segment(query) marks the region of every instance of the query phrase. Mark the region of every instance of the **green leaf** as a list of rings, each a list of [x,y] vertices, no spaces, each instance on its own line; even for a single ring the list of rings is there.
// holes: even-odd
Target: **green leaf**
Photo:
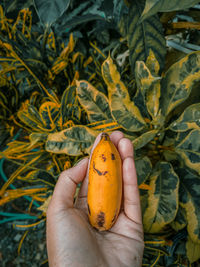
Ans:
[[[54,0],[34,0],[34,2],[35,8],[40,19],[43,24],[47,26],[51,26],[53,22],[55,22],[65,11],[68,7],[70,3],[70,0],[58,0],[60,1]]]
[[[144,157],[139,159],[135,159],[135,165],[137,173],[138,183],[138,185],[140,185],[145,182],[148,178],[150,174],[152,169],[152,165],[150,159],[146,156]]]
[[[94,131],[87,127],[83,126],[74,126],[72,127],[62,131],[50,134],[48,136],[46,143],[46,150],[49,152],[63,154],[61,153],[67,154],[72,156],[76,156],[80,155],[87,154],[89,153],[92,147],[96,137],[98,133],[97,131]]]
[[[161,95],[161,104],[162,112],[165,116],[176,107],[188,98],[189,95],[194,84],[200,80],[200,51],[192,53],[181,59],[181,60],[174,64],[169,68],[161,82],[161,86],[162,90]]]
[[[62,125],[64,125],[70,119],[76,122],[80,122],[81,114],[81,110],[79,105],[78,104],[78,99],[76,95],[76,86],[69,86],[64,92],[61,99],[61,109]]]
[[[181,206],[179,205],[177,213],[175,218],[170,224],[170,225],[174,230],[178,232],[179,231],[186,227],[187,226],[187,222],[185,209]]]
[[[155,15],[139,24],[138,24],[141,13],[142,15],[143,6],[142,2],[138,0],[134,0],[131,5],[129,9],[129,13],[127,19],[127,36],[129,51],[129,57],[133,73],[135,69],[135,65],[136,61],[145,61],[149,55],[150,50],[153,51],[159,63],[161,70],[164,65],[165,56],[166,52],[166,44],[164,35],[162,25],[157,15]]]
[[[192,130],[183,140],[182,142],[178,144],[175,148],[176,153],[181,157],[186,165],[187,166],[192,169],[195,170],[200,174],[200,130]]]
[[[144,104],[145,102],[148,111],[152,118],[156,118],[158,114],[159,110],[160,96],[160,80],[161,78],[157,76],[153,76],[148,68],[143,61],[138,61],[136,62],[135,73],[137,86],[138,90],[140,90],[142,94],[144,99]]]
[[[187,230],[189,234],[189,235],[193,242],[198,242],[200,245],[200,200],[199,196],[200,188],[200,180],[199,176],[190,171],[186,168],[183,168],[176,170],[180,178],[180,182],[179,199],[180,205],[184,208],[186,212],[187,226]]]
[[[104,80],[108,87],[108,91],[109,103],[111,109],[112,115],[117,122],[125,129],[131,131],[139,131],[144,128],[145,124],[146,124],[138,108],[132,100],[131,102],[127,88],[121,80],[120,75],[110,56],[102,63],[102,75]]]
[[[100,121],[112,118],[111,114],[107,97],[102,93],[100,92],[94,87],[86,81],[81,80],[76,82],[77,88],[77,93],[80,104],[81,104],[87,113],[90,122],[93,122]]]
[[[192,240],[188,235],[188,238],[186,244],[186,255],[189,260],[191,264],[199,260],[197,259],[200,259],[200,244],[193,242]]]
[[[165,226],[173,221],[176,215],[178,208],[178,197],[179,179],[176,173],[175,173],[171,164],[166,162],[162,162],[157,164],[156,168],[152,174],[150,178],[150,184],[149,184],[152,189],[148,191],[148,206],[144,214],[143,220],[144,226],[145,231],[151,233],[157,233],[160,231],[162,231]]]
[[[140,135],[140,136],[133,140],[133,143],[132,141],[135,150],[139,149],[143,147],[147,144],[155,137],[158,132],[158,130],[151,130],[149,131],[144,133]]]
[[[171,130],[180,132],[189,130],[190,129],[199,129],[200,131],[200,103],[196,103],[198,104],[194,104],[186,108],[185,110],[179,118],[175,121],[171,123],[169,127]]]
[[[140,22],[159,12],[167,12],[177,10],[182,10],[193,6],[200,1],[196,0],[189,0],[191,1],[185,0],[176,0],[172,1],[166,0],[146,0],[145,7],[141,16]]]

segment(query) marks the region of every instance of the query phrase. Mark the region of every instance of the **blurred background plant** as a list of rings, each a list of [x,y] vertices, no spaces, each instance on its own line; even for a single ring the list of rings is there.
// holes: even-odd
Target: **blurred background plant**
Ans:
[[[110,132],[119,129],[133,142],[142,205],[145,236],[145,248],[143,266],[194,266],[200,256],[200,177],[200,96],[199,91],[200,69],[200,6],[197,1],[182,0],[170,2],[166,0],[127,1],[117,0],[110,1],[44,0],[32,0],[24,1],[2,1],[0,8],[0,173],[0,193],[1,219],[0,223],[9,229],[13,228],[24,231],[19,241],[18,255],[23,248],[23,243],[32,229],[39,230],[45,228],[45,213],[59,174],[89,153],[96,136],[103,131]],[[44,261],[39,264],[49,264]]]

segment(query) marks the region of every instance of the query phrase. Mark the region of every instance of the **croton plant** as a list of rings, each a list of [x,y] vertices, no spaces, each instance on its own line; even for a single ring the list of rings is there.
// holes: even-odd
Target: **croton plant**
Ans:
[[[199,96],[195,97],[199,87],[200,75],[200,51],[189,53],[164,71],[163,62],[165,55],[165,40],[162,33],[162,26],[156,13],[180,9],[178,4],[162,0],[164,6],[159,6],[158,1],[147,0],[145,6],[136,1],[131,4],[125,1],[114,1],[113,11],[117,18],[118,32],[127,40],[115,41],[113,46],[103,52],[97,47],[96,43],[90,43],[94,51],[85,55],[78,46],[73,34],[68,34],[68,42],[64,43],[60,38],[56,39],[53,29],[47,28],[44,34],[38,26],[36,33],[31,26],[31,12],[27,9],[22,10],[14,23],[6,18],[0,6],[1,22],[0,45],[2,49],[1,54],[1,66],[0,117],[2,121],[1,128],[9,130],[11,139],[0,153],[0,158],[13,163],[15,169],[5,181],[0,191],[0,206],[23,196],[30,196],[30,208],[35,205],[38,216],[34,226],[45,220],[46,210],[58,177],[61,171],[71,167],[77,160],[89,154],[97,135],[102,131],[110,133],[115,130],[121,130],[133,143],[143,217],[145,237],[145,246],[143,266],[186,266],[200,259],[200,107]],[[67,21],[66,25],[78,25],[75,15],[87,8],[82,3],[71,16],[72,21]],[[95,26],[99,31],[98,20],[103,21],[99,14],[81,17],[83,22],[97,20]],[[123,48],[122,62],[116,56],[116,52],[119,47]],[[181,1],[186,8],[199,1]],[[42,10],[38,1],[35,1],[36,10]],[[39,12],[37,16],[45,20],[44,14]],[[21,137],[16,140],[12,137],[17,133]],[[112,25],[104,20],[108,28]],[[54,22],[42,21],[46,25]],[[60,23],[53,25],[59,29]],[[128,47],[128,55],[123,47]],[[125,60],[129,56],[130,64]],[[6,95],[4,88],[9,88]],[[17,187],[10,186],[15,182]],[[120,13],[116,13],[120,5]],[[146,33],[147,39],[142,38]]]

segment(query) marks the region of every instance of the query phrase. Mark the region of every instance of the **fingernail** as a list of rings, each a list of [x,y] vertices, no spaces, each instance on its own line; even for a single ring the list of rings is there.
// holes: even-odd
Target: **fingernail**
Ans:
[[[82,158],[76,161],[76,163],[72,166],[76,166],[84,164],[87,159],[88,161],[88,157],[84,157],[86,158]]]

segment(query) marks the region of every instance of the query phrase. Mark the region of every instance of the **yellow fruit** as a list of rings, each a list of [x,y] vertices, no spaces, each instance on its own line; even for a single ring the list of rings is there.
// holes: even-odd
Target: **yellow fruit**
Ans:
[[[107,230],[111,228],[115,222],[118,216],[120,210],[122,194],[122,167],[121,158],[117,149],[110,139],[108,134],[102,133],[100,142],[97,145],[94,150],[90,161],[89,172],[88,195],[87,199],[88,203],[88,212],[89,220],[92,226],[101,231]]]

